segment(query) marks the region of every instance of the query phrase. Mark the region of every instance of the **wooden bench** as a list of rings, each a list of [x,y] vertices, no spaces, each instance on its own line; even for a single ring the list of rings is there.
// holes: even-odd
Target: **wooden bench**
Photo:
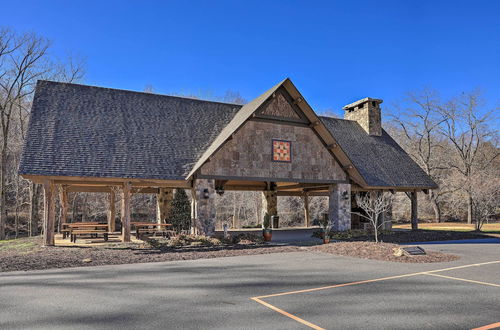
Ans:
[[[167,227],[171,227],[172,225],[171,224],[161,223],[161,224],[149,222],[133,222],[132,224],[136,229],[136,238],[140,239],[141,234],[151,234],[155,235],[160,234],[164,237],[170,236],[174,233],[173,232],[172,230],[168,230]]]
[[[104,240],[107,241],[109,232],[108,234],[109,229],[107,224],[93,223],[73,223],[67,224],[68,230],[67,228],[67,233],[70,237],[71,242],[76,242],[77,236],[89,235],[92,237],[98,237],[99,234],[103,234]]]
[[[65,239],[70,235],[71,229],[67,228],[64,228],[63,230],[62,228],[60,232],[62,233],[62,238]]]
[[[69,237],[73,228],[76,228],[84,226],[88,226],[101,225],[101,223],[97,222],[80,222],[78,223],[63,223],[61,228],[60,233],[62,233],[62,238],[65,239]]]
[[[140,229],[136,229],[136,236],[139,240],[141,235],[146,234],[151,234],[155,236],[159,234],[163,237],[167,238],[175,235],[175,231],[166,229],[148,228],[138,228]]]
[[[77,236],[88,235],[89,235],[97,237],[97,235],[102,234],[104,239],[104,241],[108,241],[108,235],[109,235],[108,231],[98,230],[100,229],[95,230],[89,229],[73,229],[70,234],[70,238],[71,242],[76,243],[77,237]]]

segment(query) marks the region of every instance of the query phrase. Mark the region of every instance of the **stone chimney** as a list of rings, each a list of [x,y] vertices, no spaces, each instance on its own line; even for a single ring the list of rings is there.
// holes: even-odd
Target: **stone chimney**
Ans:
[[[344,119],[357,121],[369,135],[380,136],[382,135],[381,117],[381,113],[380,104],[384,101],[380,99],[373,99],[368,97],[344,106],[343,109],[345,110]]]

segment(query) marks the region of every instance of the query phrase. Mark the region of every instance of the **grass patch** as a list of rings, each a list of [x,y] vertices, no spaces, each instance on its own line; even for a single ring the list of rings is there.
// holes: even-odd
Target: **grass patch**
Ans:
[[[474,224],[470,224],[459,222],[446,222],[444,223],[419,223],[419,229],[428,230],[446,231],[467,232],[472,232],[476,230]],[[488,233],[493,233],[500,234],[500,223],[492,223],[488,224],[484,224],[482,228],[481,232]],[[411,229],[411,224],[395,224],[392,228],[407,229]]]
[[[7,240],[0,240],[0,252],[5,251],[15,251],[27,253],[34,251],[39,248],[40,244],[40,239],[36,237],[30,238],[23,238]]]

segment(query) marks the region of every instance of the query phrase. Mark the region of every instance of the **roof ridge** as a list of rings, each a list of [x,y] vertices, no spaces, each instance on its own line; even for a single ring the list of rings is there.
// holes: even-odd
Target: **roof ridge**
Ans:
[[[71,85],[81,87],[93,88],[105,90],[116,91],[148,95],[167,97],[203,102],[223,104],[234,106],[238,106],[242,107],[244,104],[233,103],[200,99],[192,97],[188,97],[172,95],[155,93],[138,91],[126,89],[114,88],[83,84],[76,83],[62,82],[44,79],[40,79],[38,82],[54,84],[67,85]]]
[[[330,116],[320,115],[317,117],[321,118],[330,119],[336,120],[351,121],[356,121],[354,120],[346,119],[342,118],[332,117]]]

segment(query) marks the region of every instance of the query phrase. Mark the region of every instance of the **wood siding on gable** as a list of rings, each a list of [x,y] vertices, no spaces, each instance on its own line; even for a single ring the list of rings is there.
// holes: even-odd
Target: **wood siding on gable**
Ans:
[[[220,150],[210,157],[210,161],[202,166],[200,170],[201,175],[236,177],[268,178],[270,181],[280,179],[284,181],[290,181],[297,180],[314,182],[324,180],[325,182],[337,180],[347,180],[345,173],[311,128],[284,124],[256,121],[248,121],[234,135],[233,139],[226,142]],[[292,159],[291,163],[276,162],[272,161],[272,143],[273,139],[288,141],[292,142]]]
[[[275,117],[290,118],[300,120],[300,116],[295,112],[292,106],[281,92],[277,92],[274,98],[270,100],[267,104],[263,105],[263,106],[259,112],[259,115],[270,116]]]

